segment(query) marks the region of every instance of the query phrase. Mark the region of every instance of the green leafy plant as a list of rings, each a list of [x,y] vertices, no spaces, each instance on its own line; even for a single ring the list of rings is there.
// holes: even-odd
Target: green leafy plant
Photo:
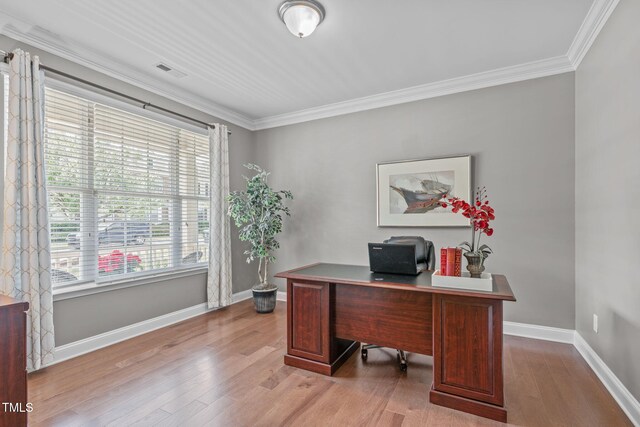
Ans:
[[[287,190],[274,191],[268,184],[268,176],[271,174],[255,164],[244,164],[245,168],[256,172],[252,178],[244,177],[246,184],[246,191],[232,191],[228,197],[229,205],[228,213],[239,229],[239,240],[250,243],[250,248],[244,252],[247,257],[247,263],[259,259],[258,272],[260,283],[254,289],[269,289],[276,286],[268,284],[268,265],[275,260],[274,252],[280,246],[275,237],[282,231],[283,223],[283,214],[290,217],[290,209],[284,205],[285,199],[293,199],[292,193]]]

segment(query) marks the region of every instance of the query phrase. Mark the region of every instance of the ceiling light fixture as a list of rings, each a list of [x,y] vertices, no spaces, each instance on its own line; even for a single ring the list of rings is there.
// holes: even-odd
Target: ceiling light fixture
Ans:
[[[324,7],[318,2],[314,0],[288,0],[281,4],[279,8],[279,15],[281,19],[285,24],[290,32],[294,35],[301,38],[309,36],[323,20],[325,15]]]

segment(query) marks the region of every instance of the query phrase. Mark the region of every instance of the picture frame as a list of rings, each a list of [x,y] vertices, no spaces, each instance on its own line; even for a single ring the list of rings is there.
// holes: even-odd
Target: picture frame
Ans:
[[[469,202],[471,198],[471,155],[450,157],[386,162],[376,164],[377,222],[378,227],[470,227],[470,220],[461,215],[452,213],[450,208],[440,207],[440,199],[452,197],[459,197]]]

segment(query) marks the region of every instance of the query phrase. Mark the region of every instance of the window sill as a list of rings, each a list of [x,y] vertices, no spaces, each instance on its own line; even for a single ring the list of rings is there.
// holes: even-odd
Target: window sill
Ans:
[[[204,266],[162,273],[141,277],[130,278],[103,284],[93,282],[85,283],[63,287],[53,289],[53,301],[60,301],[75,298],[137,286],[163,281],[186,277],[206,273],[208,269],[205,265]]]

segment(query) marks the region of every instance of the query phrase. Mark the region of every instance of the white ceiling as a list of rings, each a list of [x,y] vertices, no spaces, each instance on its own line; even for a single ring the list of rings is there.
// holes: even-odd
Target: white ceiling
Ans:
[[[0,32],[158,92],[249,128],[269,127],[270,119],[303,116],[299,111],[320,111],[327,106],[396,91],[406,95],[416,87],[441,87],[439,82],[524,64],[519,70],[530,70],[532,61],[539,68],[568,71],[568,52],[592,4],[592,0],[324,0],[326,19],[310,37],[303,39],[293,37],[278,18],[277,10],[281,0],[136,0],[86,1],[0,0]],[[188,75],[177,80],[156,69],[157,62],[164,62]]]

